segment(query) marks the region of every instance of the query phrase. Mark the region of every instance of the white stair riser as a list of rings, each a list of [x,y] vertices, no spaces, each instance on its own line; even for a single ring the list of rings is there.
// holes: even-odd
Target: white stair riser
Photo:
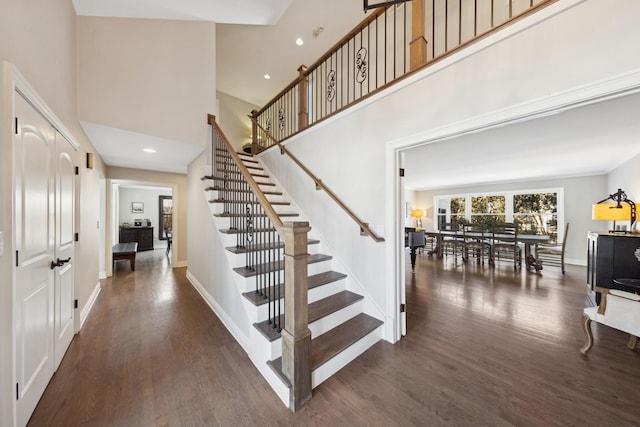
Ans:
[[[315,288],[309,289],[308,294],[308,302],[311,303],[327,297],[342,291],[346,289],[346,283],[345,279],[341,279],[336,281],[319,286]]]
[[[312,338],[316,338],[359,314],[362,313],[362,300],[359,301],[337,311],[314,322],[309,324],[309,328],[312,334]]]
[[[308,291],[308,302],[311,303],[335,294],[345,289],[345,280],[343,279],[320,286],[319,286]],[[245,299],[246,303],[248,304],[247,311],[251,318],[251,322],[255,323],[267,320],[270,310],[267,304],[256,306],[249,301]],[[282,313],[284,310],[282,294],[278,306]],[[270,309],[273,310],[273,305]]]
[[[316,387],[363,353],[382,338],[382,325],[373,331],[319,367],[312,372],[312,388]]]
[[[253,326],[250,335],[252,349],[256,352],[257,357],[266,361],[276,359],[281,356],[281,339],[279,338],[271,342],[262,335],[262,333]]]
[[[325,261],[309,264],[308,269],[308,275],[312,275],[322,273],[331,270],[331,260]],[[249,277],[245,278],[239,275],[239,280],[238,282],[242,288],[239,291],[244,292],[255,291],[256,283],[256,277]],[[284,281],[284,270],[281,270],[280,275],[281,281]],[[244,267],[244,258],[242,258],[243,263],[235,267]],[[234,254],[230,254],[231,256],[235,256]]]

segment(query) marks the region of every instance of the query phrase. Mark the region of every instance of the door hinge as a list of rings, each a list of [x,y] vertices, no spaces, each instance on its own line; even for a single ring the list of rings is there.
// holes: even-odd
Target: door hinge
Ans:
[[[406,312],[406,304],[400,304],[400,312],[402,313]]]
[[[404,177],[405,175],[405,170],[404,168],[400,168],[399,171],[399,175],[400,177]]]
[[[76,166],[75,169],[75,175],[79,175],[79,167]]]
[[[16,383],[16,400],[19,400],[19,383]]]
[[[78,301],[76,298],[74,301],[74,308],[77,309],[78,307]]]
[[[79,233],[76,232],[74,236],[75,243],[76,242],[80,241],[79,240]]]
[[[15,117],[15,134],[18,135],[19,133],[18,128],[19,130],[18,125],[18,117]]]
[[[19,267],[19,252],[20,251],[16,250],[16,267]]]

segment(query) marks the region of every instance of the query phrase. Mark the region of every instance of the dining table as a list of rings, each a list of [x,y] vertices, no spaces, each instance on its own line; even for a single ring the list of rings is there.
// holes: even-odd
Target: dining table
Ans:
[[[524,256],[527,269],[533,268],[537,272],[543,270],[542,260],[535,257],[535,251],[531,249],[539,244],[549,243],[551,239],[551,235],[518,234],[517,236],[488,233],[481,234],[477,233],[479,237],[487,239],[498,240],[505,242],[515,242],[524,244]],[[442,244],[442,240],[447,236],[459,237],[461,240],[464,234],[460,231],[451,231],[447,230],[439,231],[425,231],[426,236],[436,238],[436,243],[435,248],[428,254],[435,254],[440,257],[443,257]],[[466,233],[467,237],[473,237],[474,233]]]

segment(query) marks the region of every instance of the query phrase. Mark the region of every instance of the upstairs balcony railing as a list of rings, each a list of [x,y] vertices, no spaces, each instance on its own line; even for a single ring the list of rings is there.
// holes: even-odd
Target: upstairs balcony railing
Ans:
[[[496,31],[558,0],[413,0],[409,2],[378,9],[371,14],[310,67],[300,66],[298,77],[259,111],[252,111],[251,116],[256,125],[253,129],[253,153],[264,150],[327,118],[384,89],[409,75],[418,71]]]

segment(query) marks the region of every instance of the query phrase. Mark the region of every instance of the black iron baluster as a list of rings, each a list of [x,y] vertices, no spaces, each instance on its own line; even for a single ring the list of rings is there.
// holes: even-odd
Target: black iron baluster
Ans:
[[[278,284],[282,283],[280,279],[281,279],[281,272],[280,263],[284,264],[284,260],[282,258],[280,250],[280,242],[279,235],[274,229],[273,233],[273,237],[275,250],[274,253],[274,258],[276,258],[278,264],[278,268],[274,270],[276,273],[274,278],[274,282]],[[282,291],[284,288],[284,284],[282,288],[278,287],[278,296],[277,300],[278,302],[278,326],[278,332],[281,332],[282,328],[281,320],[282,308],[284,305],[284,294]],[[281,266],[284,268],[284,265]]]

